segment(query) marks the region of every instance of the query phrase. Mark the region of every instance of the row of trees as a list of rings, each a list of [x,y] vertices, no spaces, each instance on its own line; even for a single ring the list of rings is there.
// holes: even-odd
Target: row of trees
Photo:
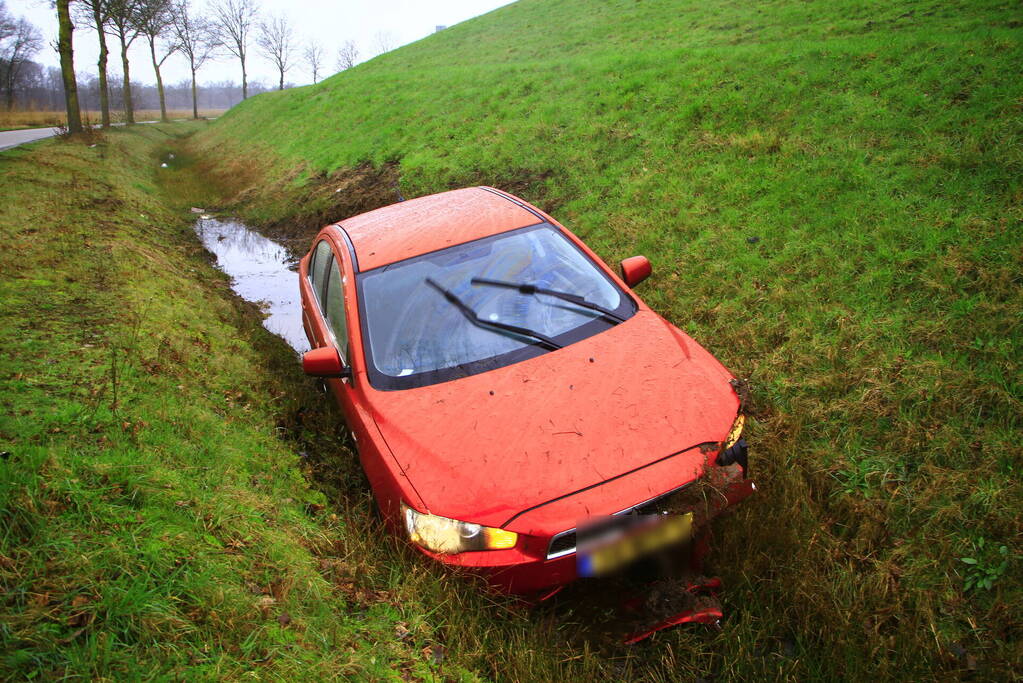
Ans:
[[[6,107],[10,110],[14,105],[14,98],[17,85],[23,78],[27,67],[31,62],[32,57],[39,52],[43,45],[43,39],[38,29],[24,18],[16,19],[9,14],[4,4],[0,1],[0,86]]]
[[[125,121],[130,124],[135,122],[129,54],[129,48],[139,39],[145,40],[156,78],[156,86],[162,119],[167,120],[166,92],[161,68],[172,54],[179,54],[186,59],[190,68],[193,116],[198,117],[197,73],[208,61],[226,56],[237,59],[241,69],[242,100],[249,96],[247,65],[253,45],[274,65],[279,75],[278,88],[285,89],[285,75],[300,57],[307,63],[316,83],[324,66],[325,56],[322,47],[309,43],[299,55],[294,29],[284,16],[261,17],[256,0],[213,0],[205,11],[196,10],[187,0],[56,0],[59,29],[57,48],[61,59],[61,70],[69,130],[74,133],[81,129],[80,108],[74,69],[72,36],[76,25],[92,28],[98,37],[99,55],[97,70],[101,126],[110,126],[110,85],[108,81],[109,38],[113,39],[121,61],[121,100]],[[355,43],[349,40],[338,49],[336,63],[339,71],[354,66],[359,56]],[[29,25],[35,32],[36,42],[23,51],[30,58],[42,46],[38,31]],[[382,52],[391,49],[390,38],[380,33],[377,39]],[[0,20],[14,26],[0,0]],[[6,47],[10,40],[0,33],[0,46]]]
[[[19,109],[30,109],[46,111],[58,111],[64,108],[64,95],[60,69],[30,61],[21,69],[15,89],[15,106]],[[119,73],[111,73],[109,83],[105,90],[100,87],[97,74],[79,72],[76,81],[81,111],[100,111],[100,94],[105,91],[113,120],[119,118],[116,113],[124,111],[122,80]],[[240,82],[230,80],[206,81],[196,93],[199,111],[228,109],[242,100]],[[190,80],[186,78],[177,82],[165,84],[165,100],[168,111],[193,110],[193,96]],[[133,110],[158,110],[159,96],[155,83],[143,83],[133,78],[131,84]],[[276,88],[276,84],[271,88],[259,81],[249,83],[248,89],[250,96]],[[286,88],[294,85],[286,82]]]

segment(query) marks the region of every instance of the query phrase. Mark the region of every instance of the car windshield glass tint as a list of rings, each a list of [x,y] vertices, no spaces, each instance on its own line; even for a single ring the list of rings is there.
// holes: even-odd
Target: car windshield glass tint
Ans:
[[[529,329],[565,344],[606,329],[613,325],[599,313],[547,295],[528,295],[512,289],[473,285],[472,278],[533,283],[546,289],[570,291],[625,317],[634,313],[634,304],[600,269],[560,232],[547,224],[510,232],[437,251],[366,272],[359,277],[368,362],[372,378],[384,379],[385,388],[416,386],[481,372],[551,350],[536,343],[537,339],[494,328],[474,324],[436,288],[426,283],[427,277],[456,296],[481,319]],[[389,382],[385,380],[425,374],[431,377],[415,382]]]

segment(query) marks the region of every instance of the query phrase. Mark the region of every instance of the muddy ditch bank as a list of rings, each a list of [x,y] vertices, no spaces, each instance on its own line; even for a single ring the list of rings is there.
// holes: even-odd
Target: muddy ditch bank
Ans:
[[[313,171],[303,165],[288,166],[289,162],[279,159],[240,154],[233,155],[222,149],[215,150],[216,156],[193,140],[185,139],[174,150],[178,165],[189,164],[193,174],[202,180],[204,192],[212,196],[205,202],[218,214],[232,216],[286,247],[292,255],[299,256],[307,252],[313,237],[325,226],[372,210],[430,193],[481,185],[492,186],[522,197],[549,213],[556,213],[564,200],[550,195],[548,181],[554,171],[519,168],[506,169],[497,175],[472,169],[462,169],[437,187],[415,188],[415,183],[401,178],[399,161],[391,161],[378,165],[367,162],[329,172]]]
[[[221,188],[221,198],[213,207],[219,214],[235,216],[267,237],[284,246],[296,258],[307,252],[314,236],[325,226],[343,219],[403,200],[398,188],[398,165],[394,163],[378,167],[367,163],[330,174],[321,173],[300,180],[301,169],[297,169],[275,182],[261,182],[245,173],[235,174],[231,168],[199,161],[199,172],[210,177],[213,183]]]

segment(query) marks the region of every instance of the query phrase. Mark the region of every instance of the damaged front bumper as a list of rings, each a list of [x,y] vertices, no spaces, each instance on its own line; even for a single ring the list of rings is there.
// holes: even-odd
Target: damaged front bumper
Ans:
[[[437,557],[449,565],[460,565],[485,578],[497,591],[517,594],[533,601],[547,599],[580,577],[577,564],[575,529],[549,538],[522,536],[520,545],[511,550]],[[708,531],[710,522],[730,507],[743,501],[757,490],[754,482],[744,476],[743,468],[738,463],[727,466],[710,466],[700,480],[630,509],[643,514],[693,514],[693,533],[687,566],[699,568],[709,547]],[[491,564],[481,567],[483,560]]]

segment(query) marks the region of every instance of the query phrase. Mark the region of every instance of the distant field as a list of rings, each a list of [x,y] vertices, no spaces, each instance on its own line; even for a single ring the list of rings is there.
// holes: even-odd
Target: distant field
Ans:
[[[10,130],[41,127],[59,126],[66,124],[66,114],[61,111],[57,112],[49,111],[0,111],[0,130]],[[136,110],[135,115],[136,121],[157,120],[161,117],[159,110]],[[172,119],[186,119],[192,117],[192,109],[168,110],[168,117]],[[101,119],[100,111],[86,111],[82,113],[83,120],[97,126]],[[199,116],[209,118],[217,117],[227,110],[219,109],[199,109]],[[119,110],[111,112],[111,122],[121,122],[125,119],[123,112]]]

